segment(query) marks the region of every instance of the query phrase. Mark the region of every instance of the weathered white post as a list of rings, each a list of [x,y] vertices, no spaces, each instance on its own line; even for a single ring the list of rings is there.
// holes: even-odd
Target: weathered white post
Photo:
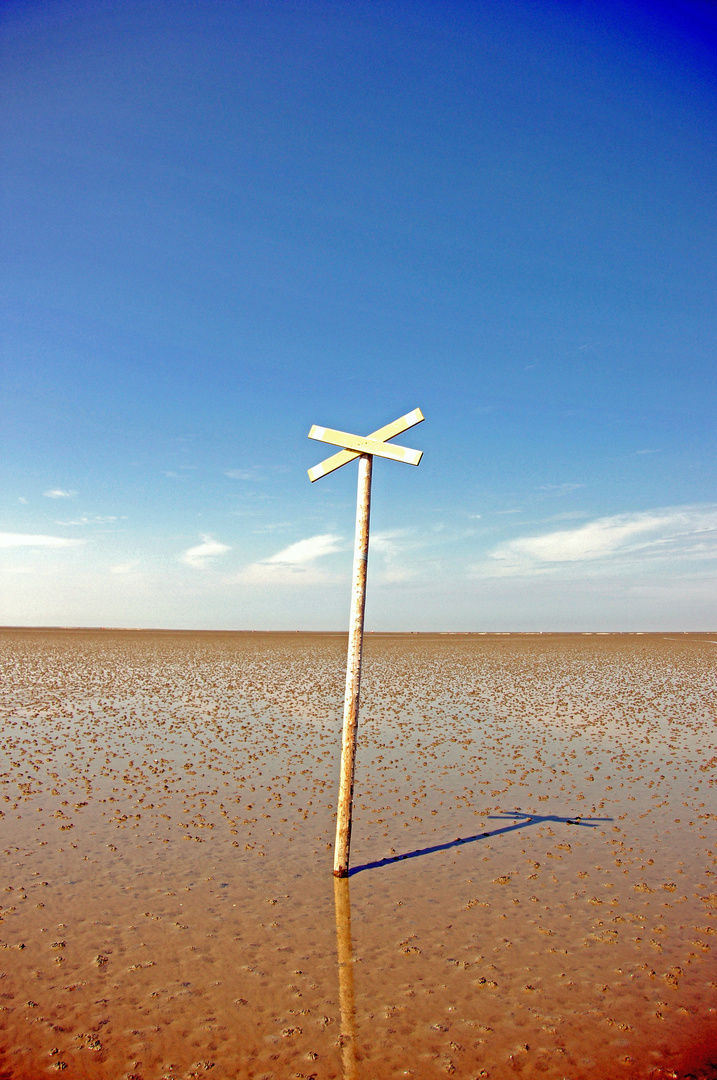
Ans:
[[[344,706],[340,778],[333,874],[337,877],[348,877],[357,728],[358,724],[362,647],[369,540],[370,500],[373,455],[418,465],[423,452],[389,444],[385,441],[425,419],[419,408],[364,438],[327,428],[312,426],[309,437],[345,448],[308,471],[309,479],[313,482],[358,456],[359,464],[356,526],[346,680]]]
[[[360,684],[369,537],[371,480],[372,474],[372,455],[362,454],[359,462],[356,521],[347,663],[343,719],[341,763],[333,873],[337,877],[346,877],[348,873],[357,730],[359,711]]]

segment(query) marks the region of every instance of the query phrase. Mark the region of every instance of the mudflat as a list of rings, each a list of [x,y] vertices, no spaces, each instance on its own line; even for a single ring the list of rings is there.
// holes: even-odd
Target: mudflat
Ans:
[[[58,1072],[95,1080],[182,1078],[356,1078],[431,1077],[662,1078],[717,1075],[717,634],[599,635],[366,635],[350,878],[336,882],[331,873],[346,639],[344,635],[6,629],[0,632],[1,688],[0,1079],[29,1080]]]

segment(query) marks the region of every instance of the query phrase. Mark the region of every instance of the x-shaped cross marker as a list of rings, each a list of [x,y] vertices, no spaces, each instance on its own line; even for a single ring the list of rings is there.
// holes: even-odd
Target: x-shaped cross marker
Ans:
[[[311,482],[315,481],[363,454],[376,455],[418,466],[423,452],[387,443],[387,441],[411,427],[423,421],[424,417],[420,409],[415,409],[410,413],[375,431],[365,438],[344,432],[313,425],[309,433],[310,438],[345,448],[307,471]]]

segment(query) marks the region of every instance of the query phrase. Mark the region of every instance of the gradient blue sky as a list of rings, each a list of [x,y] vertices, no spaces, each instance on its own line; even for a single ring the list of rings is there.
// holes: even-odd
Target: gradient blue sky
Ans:
[[[2,191],[2,462],[0,466],[0,623],[259,629],[344,629],[347,623],[356,480],[356,462],[311,486],[305,470],[330,452],[306,438],[312,422],[365,434],[419,405],[427,420],[397,441],[425,450],[420,468],[376,461],[366,628],[378,630],[600,630],[717,629],[717,516],[715,432],[717,20],[707,4],[543,0],[474,3],[172,0],[7,0],[0,6]]]

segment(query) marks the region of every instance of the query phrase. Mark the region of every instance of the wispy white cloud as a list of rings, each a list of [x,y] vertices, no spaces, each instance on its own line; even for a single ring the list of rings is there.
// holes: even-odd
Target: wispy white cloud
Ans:
[[[552,515],[547,518],[543,518],[540,523],[549,522],[551,523],[564,521],[584,519],[590,515],[585,510],[574,510]]]
[[[291,521],[278,521],[280,522],[266,523],[259,527],[252,530],[255,535],[271,532],[279,531],[285,529],[295,527],[295,522]]]
[[[499,545],[488,554],[487,560],[472,567],[472,576],[505,576],[553,573],[569,564],[609,564],[613,569],[620,563],[634,565],[636,561],[675,559],[704,559],[717,557],[717,505],[707,505],[666,508],[640,513],[619,515],[597,519],[575,528],[552,531],[535,536],[515,538]]]
[[[56,499],[71,498],[79,494],[74,490],[67,490],[57,488],[53,489],[50,489],[42,493],[44,496],[49,498]]]
[[[542,491],[555,496],[562,496],[584,487],[584,483],[565,482],[560,484],[545,484],[539,485],[537,490]]]
[[[601,519],[572,529],[561,530],[538,536],[513,540],[507,546],[507,554],[542,562],[567,562],[598,558],[623,548],[640,535],[653,532],[663,522],[658,518],[642,515],[635,518],[618,517]],[[493,553],[493,558],[500,559],[506,554],[505,549]]]
[[[241,571],[236,580],[245,584],[260,584],[301,585],[314,584],[327,581],[329,577],[315,565],[317,560],[341,550],[343,546],[342,538],[335,534],[318,534],[287,546],[270,557],[250,564]]]
[[[380,578],[387,583],[397,583],[409,580],[416,576],[416,567],[411,564],[405,544],[401,543],[402,538],[406,535],[402,529],[388,532],[378,533],[370,537],[370,553],[380,555],[382,563]]]
[[[115,516],[107,516],[97,515],[93,517],[85,517],[64,521],[59,520],[54,523],[65,526],[77,526],[91,524],[109,524],[117,521],[119,519]]]
[[[36,547],[51,548],[74,547],[84,544],[86,540],[78,539],[71,539],[49,535],[39,534],[26,534],[2,532],[0,536],[0,548]]]
[[[201,543],[188,549],[179,556],[180,560],[187,565],[191,566],[198,569],[207,569],[210,560],[231,550],[230,546],[221,543],[215,540],[210,536],[204,535]]]
[[[321,534],[299,541],[287,547],[264,561],[270,564],[295,565],[300,565],[308,563],[333,552],[340,550],[341,537],[333,534]]]
[[[127,562],[115,564],[110,569],[111,574],[126,574],[130,573],[139,566],[139,560],[135,559]]]
[[[224,471],[224,475],[232,479],[244,481],[257,481],[259,477],[256,471],[252,469],[230,469]]]
[[[387,556],[394,555],[398,552],[397,540],[406,534],[401,530],[394,530],[374,534],[370,536],[370,548],[372,552],[378,552]]]

